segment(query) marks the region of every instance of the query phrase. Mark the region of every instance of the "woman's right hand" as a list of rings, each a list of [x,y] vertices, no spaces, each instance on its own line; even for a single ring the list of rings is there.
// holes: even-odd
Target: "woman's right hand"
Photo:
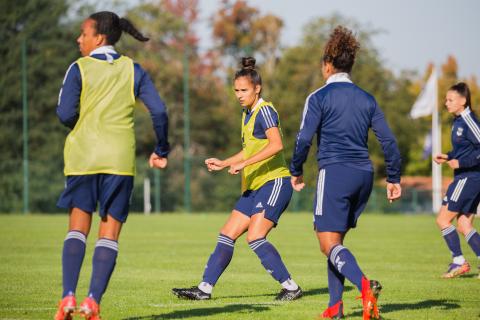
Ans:
[[[226,167],[225,166],[223,161],[216,158],[210,158],[205,160],[205,163],[207,167],[208,171],[219,171]]]
[[[442,164],[446,162],[447,160],[448,162],[448,155],[446,154],[438,154],[432,159],[438,164]]]
[[[398,183],[387,183],[387,188],[386,186],[387,192],[387,199],[388,199],[390,203],[397,200],[401,197],[402,191],[401,185]]]
[[[298,192],[302,190],[305,186],[305,184],[303,180],[303,176],[297,176],[299,177],[293,176],[291,176],[291,184],[293,189]]]

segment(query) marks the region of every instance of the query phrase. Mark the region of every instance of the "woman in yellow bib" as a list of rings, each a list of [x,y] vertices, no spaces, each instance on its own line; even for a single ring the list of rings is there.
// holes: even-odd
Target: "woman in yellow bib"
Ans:
[[[293,300],[301,297],[302,293],[301,289],[292,279],[279,254],[273,245],[267,241],[266,237],[270,231],[277,223],[282,213],[287,207],[291,197],[293,189],[289,181],[290,175],[283,156],[283,147],[280,124],[277,112],[271,103],[263,100],[260,95],[262,87],[261,77],[255,69],[255,58],[242,58],[242,68],[235,73],[234,86],[236,96],[244,110],[242,120],[242,151],[224,160],[213,158],[207,159],[205,162],[209,171],[217,171],[229,167],[229,173],[236,175],[242,171],[243,184],[243,194],[237,202],[229,218],[221,230],[216,247],[208,261],[200,284],[191,288],[173,288],[173,293],[179,297],[196,300],[210,299],[213,287],[232,259],[235,241],[246,232],[248,244],[260,259],[263,266],[283,287],[275,299],[280,300]]]
[[[99,204],[99,213],[101,217],[98,239],[96,243],[92,261],[92,272],[89,292],[78,310],[86,319],[95,320],[99,319],[99,304],[115,266],[118,250],[118,240],[122,225],[127,219],[135,169],[135,143],[133,115],[136,97],[140,98],[150,111],[158,143],[149,161],[151,167],[166,168],[169,149],[168,138],[168,119],[165,107],[147,73],[129,58],[118,54],[113,46],[119,39],[123,30],[141,42],[149,40],[138,32],[130,22],[111,12],[99,12],[93,14],[83,22],[80,35],[77,40],[82,56],[69,67],[59,97],[57,114],[61,122],[72,129],[66,139],[64,153],[66,185],[57,205],[69,210],[69,230],[65,239],[62,256],[63,278],[63,293],[55,319],[60,320],[72,319],[72,315],[77,309],[75,292],[81,267],[85,253],[86,241],[91,225],[93,213]]]

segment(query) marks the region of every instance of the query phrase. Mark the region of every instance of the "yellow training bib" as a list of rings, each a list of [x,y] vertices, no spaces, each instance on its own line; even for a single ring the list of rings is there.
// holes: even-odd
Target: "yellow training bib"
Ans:
[[[89,57],[84,57],[77,60],[82,80],[82,86],[79,109],[79,118],[74,128],[66,138],[64,153],[65,166],[64,175],[84,175],[101,173],[123,175],[135,175],[135,156],[134,113],[135,102],[134,89],[134,67],[133,62],[129,57],[121,56],[112,63]]]
[[[291,176],[284,160],[283,150],[269,158],[248,166],[243,169],[242,178],[242,191],[249,190],[257,190],[267,182],[273,179]],[[248,158],[262,150],[269,142],[267,138],[263,139],[256,138],[253,133],[256,118],[261,109],[268,106],[275,110],[278,113],[270,102],[261,102],[253,112],[253,113],[246,125],[245,122],[246,112],[243,113],[242,122],[242,146],[245,159]],[[281,134],[282,134],[279,122],[279,129]]]

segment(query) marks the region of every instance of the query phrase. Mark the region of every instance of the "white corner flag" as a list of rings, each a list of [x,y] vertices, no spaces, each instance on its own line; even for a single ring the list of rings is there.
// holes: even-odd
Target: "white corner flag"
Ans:
[[[413,106],[410,112],[410,118],[416,119],[420,117],[427,116],[433,114],[434,108],[437,104],[437,75],[434,67],[430,76],[425,86],[418,97]]]
[[[436,70],[434,67],[430,76],[425,86],[413,106],[410,112],[410,117],[414,119],[425,116],[432,115],[431,147],[433,156],[441,152],[441,128],[438,113],[438,79]],[[432,210],[435,214],[440,210],[442,199],[442,180],[441,167],[432,161]]]

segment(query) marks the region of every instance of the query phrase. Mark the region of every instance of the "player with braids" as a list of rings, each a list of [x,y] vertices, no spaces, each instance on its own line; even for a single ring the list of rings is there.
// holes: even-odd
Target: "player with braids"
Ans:
[[[446,273],[443,274],[442,278],[451,278],[459,276],[470,271],[470,266],[463,256],[457,231],[452,222],[456,217],[458,230],[464,235],[466,241],[480,260],[480,236],[473,226],[473,220],[480,201],[480,124],[471,107],[470,91],[467,84],[461,82],[449,88],[446,95],[445,105],[448,112],[455,116],[451,133],[451,142],[454,149],[446,154],[437,154],[433,160],[439,164],[446,163],[454,170],[454,180],[448,188],[436,221],[452,255],[453,260]]]
[[[321,316],[334,319],[344,318],[342,297],[345,277],[352,282],[361,293],[364,319],[379,319],[377,300],[382,286],[376,281],[367,279],[350,250],[343,246],[344,239],[349,230],[355,227],[358,219],[366,205],[373,186],[373,167],[369,157],[367,142],[369,129],[372,128],[383,149],[387,172],[387,199],[393,201],[401,197],[400,176],[401,158],[395,139],[386,122],[383,114],[373,97],[352,82],[350,75],[360,45],[350,30],[339,25],[333,31],[326,45],[323,57],[322,72],[326,84],[309,95],[306,100],[301,123],[290,167],[292,187],[298,192],[304,187],[303,176],[303,164],[306,160],[314,135],[317,135],[317,158],[319,170],[314,206],[314,229],[320,245],[320,249],[327,258],[328,285],[330,298],[329,306]]]
[[[115,266],[118,252],[118,241],[122,225],[127,219],[135,169],[134,109],[136,98],[140,98],[149,109],[157,139],[157,144],[149,159],[150,167],[166,168],[169,149],[168,138],[168,118],[166,109],[147,73],[129,58],[118,54],[113,47],[124,31],[140,41],[148,40],[127,20],[111,12],[99,12],[93,14],[82,23],[80,35],[77,40],[82,56],[70,66],[65,76],[57,107],[57,114],[61,122],[72,129],[66,139],[64,153],[66,184],[57,205],[69,210],[69,228],[64,242],[62,258],[63,276],[63,295],[54,319],[59,320],[72,319],[72,314],[77,311],[75,293],[81,267],[85,255],[86,241],[92,222],[92,214],[99,204],[100,223],[98,237],[93,255],[91,280],[88,295],[81,304],[78,311],[87,319],[94,320],[100,319],[99,305]]]
[[[221,229],[217,244],[206,265],[201,283],[191,288],[172,288],[173,293],[179,297],[196,300],[210,299],[213,288],[232,259],[235,242],[242,234],[247,233],[246,239],[250,247],[259,258],[262,264],[272,277],[280,283],[283,288],[277,296],[276,300],[293,300],[299,298],[302,294],[300,287],[293,281],[278,252],[275,248],[266,238],[269,233],[277,224],[281,215],[287,207],[293,191],[289,182],[290,176],[284,159],[282,137],[279,118],[278,114],[271,102],[266,102],[261,98],[262,82],[260,75],[255,68],[255,59],[249,57],[242,59],[242,68],[236,72],[234,79],[234,86],[235,94],[243,110],[241,139],[242,143],[242,150],[236,154],[224,160],[213,158],[207,159],[205,162],[209,171],[218,171],[229,167],[228,173],[236,175],[241,172],[243,180],[242,186],[243,192],[226,223]]]

